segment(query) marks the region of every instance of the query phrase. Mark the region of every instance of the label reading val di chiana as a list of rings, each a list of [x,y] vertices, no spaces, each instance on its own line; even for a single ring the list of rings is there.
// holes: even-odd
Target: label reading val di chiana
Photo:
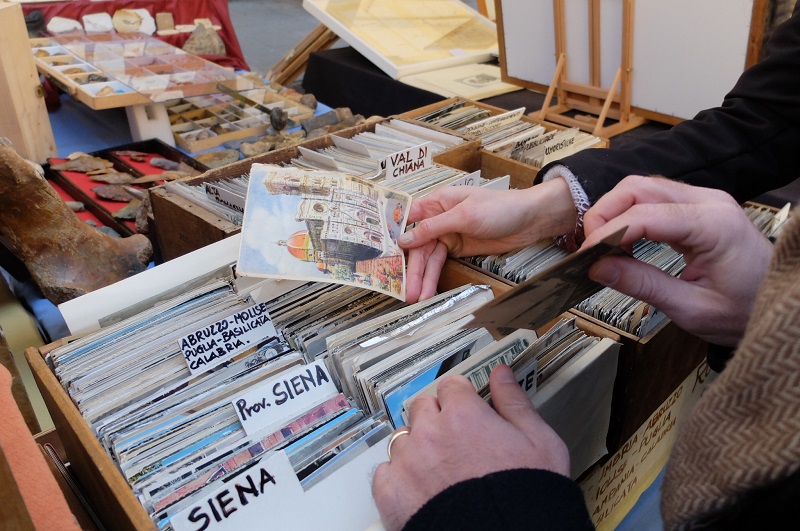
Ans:
[[[220,365],[235,356],[254,346],[265,339],[276,336],[276,331],[270,318],[265,304],[260,303],[239,311],[225,318],[203,327],[177,340],[192,375],[202,373]]]

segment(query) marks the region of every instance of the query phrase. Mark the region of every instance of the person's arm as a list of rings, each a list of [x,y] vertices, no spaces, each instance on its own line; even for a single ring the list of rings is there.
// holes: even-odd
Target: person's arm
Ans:
[[[538,181],[544,179],[558,165],[568,169],[577,179],[592,204],[628,175],[661,175],[695,185],[720,189],[728,192],[740,202],[789,183],[798,177],[797,169],[800,165],[800,47],[800,3],[792,17],[776,29],[766,45],[766,56],[762,61],[745,71],[719,107],[700,112],[693,120],[685,121],[668,130],[618,148],[585,150],[546,166],[539,174]]]
[[[718,345],[735,346],[743,335],[753,307],[758,289],[766,275],[773,249],[771,244],[758,230],[731,196],[718,190],[695,187],[661,178],[631,176],[627,178],[602,198],[585,214],[586,247],[623,228],[627,227],[622,244],[629,245],[642,238],[668,243],[673,249],[684,254],[686,266],[678,279],[655,267],[629,257],[609,257],[601,260],[591,268],[590,275],[595,281],[656,306],[680,327]]]
[[[517,382],[509,366],[497,366],[489,377],[494,410],[476,393],[472,384],[462,376],[444,378],[437,388],[438,396],[422,396],[412,402],[409,412],[409,433],[397,437],[391,448],[391,460],[378,466],[373,479],[373,495],[386,529],[454,529],[450,522],[462,524],[458,529],[506,528],[503,523],[521,522],[516,528],[529,528],[531,523],[520,519],[520,514],[540,515],[550,521],[573,525],[569,529],[591,529],[591,523],[579,489],[566,477],[569,471],[569,456],[565,444],[543,420]],[[514,511],[504,500],[505,495],[521,501],[520,488],[526,488],[523,506]]]

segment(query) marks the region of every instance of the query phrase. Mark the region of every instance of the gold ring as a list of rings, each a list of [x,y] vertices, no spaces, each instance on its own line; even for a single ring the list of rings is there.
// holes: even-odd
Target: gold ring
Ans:
[[[403,426],[394,432],[390,438],[387,447],[387,452],[388,458],[391,462],[392,455],[391,448],[396,439],[403,435],[409,435],[411,430],[409,426]]]

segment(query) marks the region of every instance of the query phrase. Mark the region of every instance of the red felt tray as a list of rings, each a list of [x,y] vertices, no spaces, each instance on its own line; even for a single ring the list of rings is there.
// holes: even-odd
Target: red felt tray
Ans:
[[[48,182],[55,190],[64,201],[77,201],[79,200],[74,198],[59,185],[49,179]],[[94,214],[87,210],[82,211],[84,212],[74,212],[81,220],[86,221],[91,221],[95,223],[99,226],[103,225],[98,218]]]

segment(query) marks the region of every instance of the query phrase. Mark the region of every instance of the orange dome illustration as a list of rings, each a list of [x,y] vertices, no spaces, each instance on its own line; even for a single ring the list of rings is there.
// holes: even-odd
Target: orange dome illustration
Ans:
[[[296,232],[289,237],[288,240],[280,240],[276,243],[281,246],[285,246],[291,255],[301,260],[308,261],[314,261],[314,249],[312,245],[308,230],[302,230]]]

